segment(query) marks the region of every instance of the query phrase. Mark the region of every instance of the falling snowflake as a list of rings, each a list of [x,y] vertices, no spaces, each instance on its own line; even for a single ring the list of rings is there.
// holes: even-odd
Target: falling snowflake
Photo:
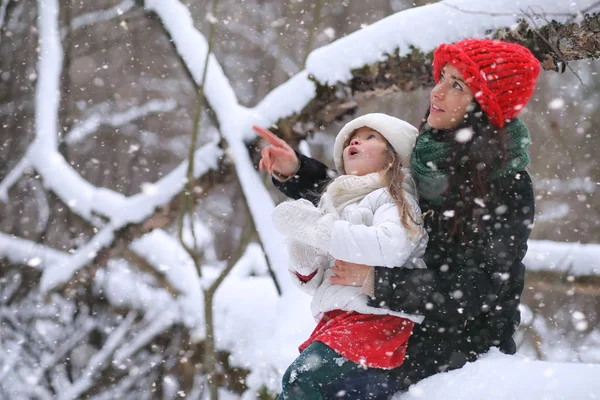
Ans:
[[[215,24],[219,21],[218,20],[213,14],[209,12],[206,16],[206,20],[211,24]]]
[[[147,195],[155,195],[159,192],[158,191],[155,185],[151,183],[146,182],[141,184],[141,188],[143,193]]]
[[[27,261],[27,265],[31,267],[38,267],[41,263],[42,262],[41,258],[37,257],[33,257]]]
[[[454,217],[455,213],[455,211],[453,210],[447,210],[443,212],[444,217],[449,218],[450,218]]]
[[[335,31],[333,28],[329,27],[324,30],[324,34],[326,35],[329,40],[333,40],[335,37]]]
[[[131,144],[128,150],[128,154],[131,154],[138,151],[140,147],[140,146],[136,144]]]
[[[554,110],[563,108],[565,104],[564,100],[561,98],[556,98],[549,103],[549,108]]]
[[[470,128],[465,128],[458,130],[458,131],[455,136],[455,140],[460,143],[465,143],[472,139],[474,133],[472,129]]]

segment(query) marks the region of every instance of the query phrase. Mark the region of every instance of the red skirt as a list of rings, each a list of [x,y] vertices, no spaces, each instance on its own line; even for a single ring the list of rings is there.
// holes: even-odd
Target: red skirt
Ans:
[[[412,321],[399,317],[387,315],[380,315],[364,314],[335,310],[326,313],[319,322],[309,338],[299,346],[300,353],[315,341],[324,343],[345,358],[355,363],[369,367],[387,369],[395,368],[403,363],[407,344],[414,325]]]

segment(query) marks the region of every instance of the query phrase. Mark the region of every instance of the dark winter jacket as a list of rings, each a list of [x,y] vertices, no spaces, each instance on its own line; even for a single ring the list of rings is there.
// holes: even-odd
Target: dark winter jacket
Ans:
[[[424,315],[426,320],[420,325],[416,325],[408,344],[405,362],[393,372],[406,386],[441,371],[459,368],[493,346],[508,354],[515,353],[516,347],[512,336],[520,322],[519,304],[524,282],[525,269],[522,260],[525,255],[534,215],[534,198],[530,176],[525,171],[495,180],[486,207],[491,215],[478,230],[469,232],[468,241],[451,239],[435,218],[426,218],[425,223],[430,236],[424,259],[428,269],[375,268],[375,297],[370,300],[370,306],[388,307],[392,310]],[[283,193],[292,198],[304,198],[316,203],[325,186],[333,175],[325,165],[316,160],[299,155],[301,166],[295,177],[286,182],[272,181]],[[430,210],[439,216],[442,210],[422,200],[420,205],[423,212]]]

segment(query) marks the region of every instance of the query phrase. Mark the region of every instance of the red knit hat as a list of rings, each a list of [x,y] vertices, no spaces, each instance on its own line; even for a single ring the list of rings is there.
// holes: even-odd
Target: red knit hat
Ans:
[[[434,77],[436,84],[440,80],[442,68],[449,63],[458,69],[464,78],[467,85],[473,92],[476,99],[492,125],[499,127],[503,127],[506,121],[515,118],[525,106],[534,91],[537,77],[540,71],[540,63],[528,49],[518,44],[486,39],[466,39],[453,44],[442,44],[435,50],[433,63]]]

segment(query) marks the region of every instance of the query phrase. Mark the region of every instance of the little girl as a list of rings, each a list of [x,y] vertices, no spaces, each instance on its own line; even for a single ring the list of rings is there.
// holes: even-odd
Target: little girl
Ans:
[[[333,180],[321,197],[318,207],[306,200],[287,201],[276,207],[273,214],[275,225],[279,231],[285,235],[294,269],[290,271],[293,279],[302,289],[314,296],[311,306],[313,315],[318,323],[309,339],[299,346],[301,354],[290,366],[283,377],[283,389],[280,399],[320,399],[322,390],[330,383],[357,368],[373,368],[392,369],[402,364],[408,339],[415,323],[421,323],[424,317],[367,306],[366,285],[373,285],[373,276],[368,277],[363,287],[332,285],[330,278],[335,276],[330,267],[333,259],[354,263],[392,268],[403,265],[411,258],[411,267],[425,267],[421,259],[427,243],[427,235],[419,221],[421,215],[414,182],[408,169],[418,130],[407,122],[384,114],[366,114],[346,124],[337,136],[334,145],[334,161],[340,176]]]

